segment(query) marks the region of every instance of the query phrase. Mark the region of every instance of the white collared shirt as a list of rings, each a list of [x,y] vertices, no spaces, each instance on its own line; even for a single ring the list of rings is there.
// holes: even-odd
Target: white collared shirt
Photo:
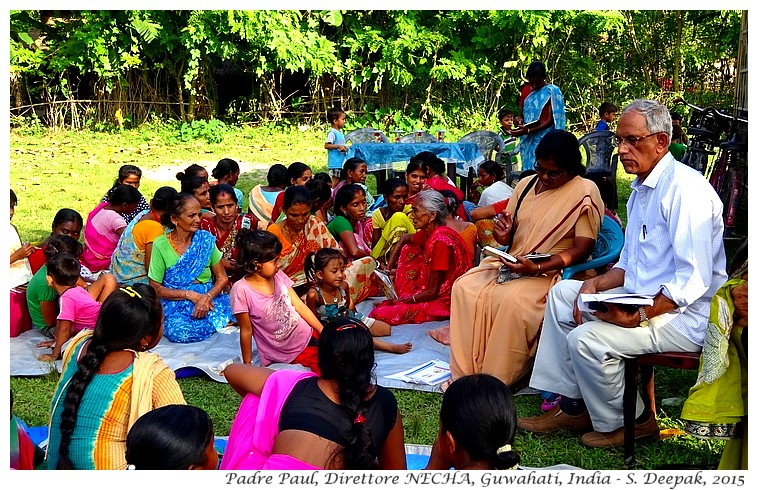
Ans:
[[[674,159],[668,152],[657,164],[642,183],[637,177],[631,184],[632,192],[627,204],[628,221],[625,232],[625,242],[619,261],[615,266],[625,271],[624,288],[630,292],[656,295],[660,291],[678,305],[678,313],[668,323],[694,342],[702,346],[709,315],[711,298],[727,279],[723,232],[722,204],[717,194],[702,174]]]

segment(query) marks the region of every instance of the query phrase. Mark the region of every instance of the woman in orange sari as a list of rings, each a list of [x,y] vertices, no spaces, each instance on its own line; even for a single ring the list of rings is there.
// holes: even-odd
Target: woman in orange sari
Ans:
[[[293,287],[298,294],[304,294],[309,286],[304,270],[306,257],[311,252],[315,252],[323,248],[339,248],[338,243],[322,221],[311,214],[312,201],[310,192],[304,186],[294,185],[284,191],[283,210],[285,217],[282,221],[270,224],[267,229],[279,239],[283,247],[280,256],[280,267],[294,282]],[[376,261],[370,256],[354,260],[347,265],[345,272],[351,297],[356,304],[369,296],[372,291],[371,275],[376,266]]]
[[[311,252],[315,252],[323,248],[338,248],[337,242],[328,230],[323,222],[311,214],[311,194],[304,186],[294,185],[284,190],[283,210],[285,217],[281,222],[269,224],[268,230],[278,237],[283,247],[280,256],[280,269],[287,274],[294,283],[293,288],[306,285],[307,281],[304,270],[306,256]]]
[[[472,257],[459,233],[444,225],[448,213],[444,197],[438,192],[431,189],[418,193],[412,205],[412,220],[417,233],[403,236],[391,253],[388,263],[390,270],[397,264],[395,282],[398,298],[383,301],[372,310],[369,317],[395,325],[447,319],[450,314],[451,291],[455,280],[463,274],[471,267]]]
[[[450,324],[451,370],[454,378],[469,374],[482,372],[496,376],[510,386],[520,380],[530,368],[536,350],[548,292],[559,279],[563,268],[586,260],[593,249],[604,211],[604,206],[596,184],[581,177],[585,173],[576,137],[564,130],[554,130],[545,135],[536,150],[536,176],[520,180],[504,213],[497,216],[493,235],[500,244],[509,245],[509,253],[519,260],[513,264],[489,257],[460,278],[453,287]],[[534,262],[523,256],[531,252],[551,254],[549,258]]]

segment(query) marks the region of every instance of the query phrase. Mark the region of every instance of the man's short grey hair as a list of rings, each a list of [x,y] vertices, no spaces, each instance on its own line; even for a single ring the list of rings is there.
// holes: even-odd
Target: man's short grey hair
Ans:
[[[436,214],[435,222],[439,225],[444,225],[448,216],[448,212],[444,196],[436,190],[429,189],[418,193],[414,199],[415,203],[425,208],[428,212]]]
[[[637,112],[641,114],[645,117],[647,128],[650,133],[658,133],[660,132],[668,134],[670,142],[672,138],[672,122],[669,109],[664,105],[655,100],[645,99],[636,99],[623,109],[622,115],[631,112]]]

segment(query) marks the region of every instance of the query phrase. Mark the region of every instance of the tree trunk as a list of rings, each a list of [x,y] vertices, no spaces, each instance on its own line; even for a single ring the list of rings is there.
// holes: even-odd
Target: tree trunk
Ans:
[[[182,121],[187,121],[186,116],[184,104],[183,91],[183,82],[181,74],[181,71],[175,73],[175,75],[177,86],[177,96],[179,105],[180,113],[180,117]]]

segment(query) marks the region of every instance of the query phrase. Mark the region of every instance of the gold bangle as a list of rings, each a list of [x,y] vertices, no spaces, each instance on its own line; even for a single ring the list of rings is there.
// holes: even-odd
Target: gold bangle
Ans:
[[[185,290],[185,300],[189,299],[188,298],[189,290]]]

